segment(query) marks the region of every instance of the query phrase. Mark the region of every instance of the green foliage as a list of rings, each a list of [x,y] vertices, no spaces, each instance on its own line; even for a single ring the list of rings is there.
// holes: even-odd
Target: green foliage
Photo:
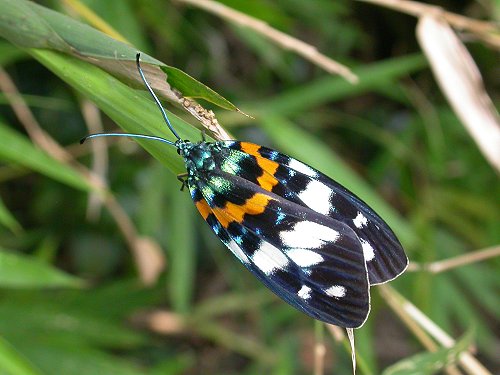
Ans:
[[[81,109],[90,101],[103,112],[104,129],[149,134],[173,139],[135,71],[135,53],[140,50],[146,74],[162,98],[177,101],[171,86],[187,97],[204,99],[203,105],[215,105],[218,121],[236,138],[268,145],[310,163],[358,194],[386,219],[402,241],[412,262],[427,263],[463,255],[500,243],[500,187],[495,173],[443,98],[414,39],[414,26],[405,15],[362,2],[319,0],[315,1],[223,0],[225,4],[317,47],[321,52],[350,66],[360,79],[356,85],[329,74],[299,56],[276,45],[255,31],[228,23],[200,9],[161,0],[83,1],[86,5],[132,44],[120,42],[75,19],[79,14],[55,1],[0,0],[0,62],[45,131],[85,166],[94,165],[91,147],[76,144],[89,131]],[[326,344],[325,373],[350,373],[350,353],[327,333],[316,334],[311,321],[269,293],[235,260],[209,230],[174,177],[185,169],[174,148],[158,142],[137,141],[154,159],[130,142],[109,143],[109,163],[102,151],[97,158],[108,166],[108,187],[98,187],[76,163],[62,159],[29,138],[13,110],[8,94],[0,93],[0,374],[22,375],[55,374],[292,374],[313,373],[315,341],[321,335]],[[372,291],[372,312],[366,326],[356,332],[360,374],[432,373],[453,362],[474,341],[484,365],[497,373],[500,367],[494,345],[500,307],[498,300],[500,264],[496,258],[435,275],[425,271],[408,272],[391,285],[450,335],[457,338],[473,324],[476,330],[463,336],[453,348],[428,352],[393,313],[374,287]],[[145,251],[138,239],[146,237],[160,245],[167,266],[151,287],[140,286],[137,251]],[[471,42],[470,48],[495,102],[497,55],[487,46]],[[201,140],[198,121],[169,102],[165,106],[173,124],[183,139]],[[452,10],[467,16],[496,20],[499,3],[464,1]],[[167,310],[163,331],[153,325],[150,312]],[[90,213],[87,200],[90,192],[106,202]],[[113,201],[131,221],[117,219]],[[243,116],[229,99],[251,117]]]
[[[449,348],[444,348],[434,352],[428,352],[414,355],[399,362],[387,368],[383,373],[383,375],[409,375],[413,374],[430,375],[435,374],[442,370],[447,366],[456,364],[460,355],[467,351],[472,342],[473,336],[471,329],[469,333],[465,334],[455,345]]]
[[[76,278],[66,274],[50,266],[31,257],[27,257],[12,253],[0,248],[0,286],[4,288],[48,288],[59,287],[61,288],[78,286],[82,283]]]
[[[16,164],[20,166],[24,167],[45,175],[50,178],[54,179],[75,188],[88,191],[89,187],[73,169],[54,159],[34,146],[25,136],[18,134],[10,127],[0,122],[0,137],[2,140],[2,146],[0,150],[0,156],[4,161]]]
[[[0,198],[0,223],[7,228],[8,228],[12,231],[18,233],[20,232],[21,228],[20,224],[17,222],[15,218],[5,205],[3,201]]]
[[[21,355],[7,342],[2,338],[0,338],[0,369],[4,372],[13,375],[39,375],[43,373],[34,368],[32,364],[25,358]]]

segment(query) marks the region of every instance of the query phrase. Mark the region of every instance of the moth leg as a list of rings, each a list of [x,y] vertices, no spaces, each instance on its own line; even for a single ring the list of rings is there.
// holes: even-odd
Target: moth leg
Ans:
[[[183,191],[183,190],[186,185],[186,178],[188,177],[188,173],[182,173],[177,175],[177,179],[182,183],[180,190]]]

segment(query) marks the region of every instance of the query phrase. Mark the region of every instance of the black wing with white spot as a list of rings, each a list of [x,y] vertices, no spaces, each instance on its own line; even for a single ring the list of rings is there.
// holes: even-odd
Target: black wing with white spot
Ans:
[[[218,170],[187,180],[195,204],[203,199],[211,209],[205,219],[215,233],[244,265],[262,282],[285,301],[313,318],[343,327],[354,328],[360,327],[366,320],[370,307],[369,282],[360,242],[353,230],[343,223],[282,198],[241,177]]]
[[[241,155],[233,155],[229,158],[223,154],[229,152],[224,149],[215,157],[226,158],[226,165],[235,160],[240,160],[233,164],[234,173],[246,179],[257,182],[256,177],[268,174],[267,180],[275,179],[275,183],[271,182],[267,184],[272,192],[292,202],[309,208],[320,214],[342,222],[351,228],[357,235],[362,248],[367,265],[370,285],[380,284],[391,280],[403,273],[408,264],[408,259],[398,239],[388,225],[364,202],[353,193],[327,176],[313,168],[297,160],[269,148],[255,145],[257,150],[251,155],[245,152],[244,147],[248,148],[247,143],[230,141],[221,144]],[[269,170],[260,158],[275,162],[278,167],[274,170]]]

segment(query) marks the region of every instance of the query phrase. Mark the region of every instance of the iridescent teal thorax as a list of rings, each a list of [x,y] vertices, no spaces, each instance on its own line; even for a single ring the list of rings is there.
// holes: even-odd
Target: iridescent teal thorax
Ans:
[[[186,141],[179,141],[176,145],[179,153],[183,158],[185,162],[186,168],[190,177],[197,175],[202,175],[215,169],[216,165],[213,155],[220,150],[220,146],[216,143],[205,142],[193,143]]]

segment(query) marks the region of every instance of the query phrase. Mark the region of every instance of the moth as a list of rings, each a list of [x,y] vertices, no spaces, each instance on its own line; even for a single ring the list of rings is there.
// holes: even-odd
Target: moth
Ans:
[[[390,281],[404,272],[408,264],[408,259],[397,237],[381,217],[353,193],[326,175],[306,164],[278,151],[252,143],[231,140],[211,142],[182,140],[171,124],[160,102],[145,77],[140,65],[140,53],[136,57],[138,71],[146,87],[159,107],[167,125],[177,140],[173,141],[153,135],[113,133],[90,134],[80,141],[105,136],[120,136],[160,141],[175,147],[185,163],[186,172],[179,175],[183,187],[187,187],[197,209],[214,233],[250,272],[279,297],[297,309],[318,320],[347,328],[360,328],[367,319],[370,308],[370,287]]]

